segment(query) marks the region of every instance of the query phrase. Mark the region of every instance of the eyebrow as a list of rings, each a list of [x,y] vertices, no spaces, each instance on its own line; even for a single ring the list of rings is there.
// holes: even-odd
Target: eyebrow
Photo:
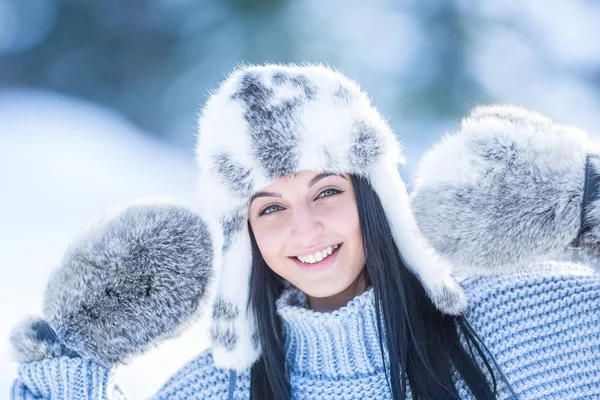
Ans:
[[[346,180],[347,180],[347,178],[340,174],[334,173],[320,173],[314,177],[309,181],[308,186],[310,188],[320,180],[333,175],[338,176]]]
[[[319,181],[327,177],[335,175],[347,180],[348,179],[341,174],[333,173],[320,173],[311,179],[308,183],[309,188],[313,186]],[[282,198],[281,194],[272,192],[259,191],[259,192],[254,193],[250,200],[250,205],[256,198],[263,197],[277,197]]]
[[[282,197],[280,194],[272,192],[268,192],[260,191],[252,195],[250,202],[251,204],[256,198],[263,197]]]

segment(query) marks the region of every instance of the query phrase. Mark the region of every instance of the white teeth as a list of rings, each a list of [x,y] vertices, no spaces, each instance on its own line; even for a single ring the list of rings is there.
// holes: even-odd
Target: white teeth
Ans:
[[[303,256],[297,256],[296,258],[302,262],[305,263],[313,264],[314,263],[319,262],[331,255],[339,246],[338,244],[334,245],[327,248],[317,252],[313,255]]]

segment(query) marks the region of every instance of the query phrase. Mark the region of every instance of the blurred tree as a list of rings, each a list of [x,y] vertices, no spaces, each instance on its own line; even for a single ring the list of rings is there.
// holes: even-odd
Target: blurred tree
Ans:
[[[411,69],[411,75],[407,82],[406,89],[410,95],[400,98],[400,109],[404,110],[404,114],[413,118],[457,119],[465,115],[473,104],[492,100],[485,90],[470,73],[468,53],[473,46],[471,35],[472,29],[471,13],[464,11],[455,0],[444,2],[430,2],[431,7],[423,7],[421,2],[412,5],[412,12],[421,27],[426,40],[426,46],[423,46]]]
[[[563,79],[560,94],[575,97],[584,92],[586,101],[593,106],[600,87],[600,57],[591,54],[598,46],[587,42],[600,36],[577,27],[560,34],[554,31],[575,26],[588,10],[587,26],[594,25],[594,15],[600,16],[600,6],[584,0],[554,3],[541,15],[534,0],[497,2],[493,0],[463,1],[321,0],[143,0],[0,0],[0,87],[19,86],[47,89],[86,99],[118,110],[144,130],[187,147],[193,146],[193,134],[199,105],[226,73],[242,63],[329,61],[363,84],[395,126],[404,122],[431,124],[457,120],[478,102],[529,100],[519,82],[527,82],[534,76],[540,94],[558,77]],[[512,51],[511,39],[518,41],[519,54],[501,54]],[[556,22],[556,14],[572,18],[559,27]],[[573,39],[560,39],[572,34]]]
[[[186,144],[191,144],[195,114],[209,87],[240,62],[261,62],[266,58],[281,61],[291,58],[292,39],[286,30],[278,30],[278,35],[269,35],[260,42],[255,40],[268,25],[275,26],[287,3],[282,0],[254,1],[246,0],[202,1],[148,1],[144,0],[64,1],[49,0],[56,4],[56,21],[43,40],[38,45],[22,51],[0,55],[0,84],[44,88],[91,100],[117,109],[146,131]]]

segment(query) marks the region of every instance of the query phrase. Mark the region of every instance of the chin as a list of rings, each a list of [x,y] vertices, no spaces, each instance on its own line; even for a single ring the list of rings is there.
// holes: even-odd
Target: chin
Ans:
[[[297,287],[308,296],[315,298],[326,298],[331,297],[337,295],[341,293],[349,287],[352,283],[352,281],[346,284],[341,284],[338,280],[337,282],[325,283],[320,284],[310,283],[305,284],[304,287]]]

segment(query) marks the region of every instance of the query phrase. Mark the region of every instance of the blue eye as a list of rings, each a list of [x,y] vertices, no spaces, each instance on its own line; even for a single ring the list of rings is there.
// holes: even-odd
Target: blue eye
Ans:
[[[343,192],[344,191],[334,188],[327,188],[320,192],[317,198],[329,197]]]
[[[271,205],[269,206],[268,206],[259,211],[258,215],[261,216],[265,215],[266,214],[271,214],[280,210],[281,209],[283,209],[284,208],[278,205]]]

